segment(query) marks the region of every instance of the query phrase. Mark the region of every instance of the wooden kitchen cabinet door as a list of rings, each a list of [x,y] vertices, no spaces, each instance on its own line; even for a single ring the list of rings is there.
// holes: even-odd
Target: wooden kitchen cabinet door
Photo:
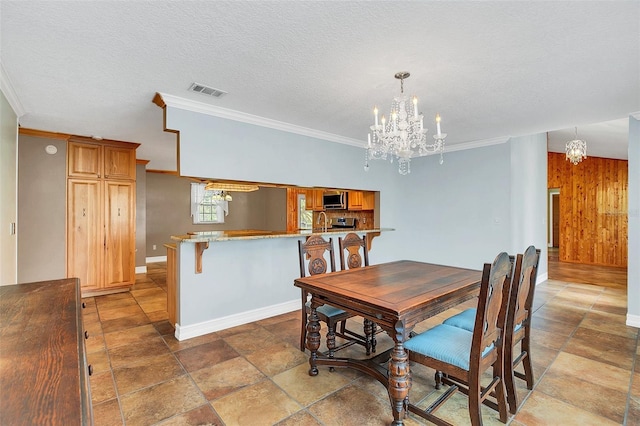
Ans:
[[[132,285],[135,281],[135,182],[105,181],[105,260],[104,267],[105,287],[113,287],[121,285]]]
[[[68,151],[67,156],[67,171],[69,177],[84,178],[100,178],[102,173],[102,146],[97,144],[69,142],[67,147]]]
[[[82,289],[98,288],[102,286],[103,232],[102,219],[103,215],[101,181],[95,180],[69,179],[67,191],[67,277],[76,277],[80,279]]]
[[[363,206],[363,192],[361,191],[349,191],[348,194],[348,209],[351,210],[362,210]]]
[[[136,151],[129,148],[125,148],[110,146],[104,146],[104,177],[107,179],[125,179],[136,180]]]
[[[364,191],[363,194],[362,205],[362,209],[365,210],[374,210],[375,208],[375,192],[371,191]]]

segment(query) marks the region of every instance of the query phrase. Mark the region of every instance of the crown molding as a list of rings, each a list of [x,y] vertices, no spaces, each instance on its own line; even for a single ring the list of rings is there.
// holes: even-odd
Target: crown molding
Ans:
[[[637,112],[631,113],[630,112],[630,116],[636,119],[636,120],[640,120],[640,111]]]
[[[362,148],[365,144],[364,140],[359,140],[291,124],[254,115],[234,110],[223,108],[162,93],[157,93],[153,101],[158,105],[173,107],[189,111],[213,116],[264,127],[301,135]],[[161,99],[156,98],[159,94]]]
[[[484,147],[506,143],[511,137],[509,136],[503,136],[501,137],[481,140],[463,143],[451,145],[445,145],[444,152],[450,152],[459,151],[476,148]]]
[[[18,118],[19,118],[25,114],[25,111],[14,89],[10,79],[1,62],[0,64],[0,89],[4,94],[8,102],[14,111]]]

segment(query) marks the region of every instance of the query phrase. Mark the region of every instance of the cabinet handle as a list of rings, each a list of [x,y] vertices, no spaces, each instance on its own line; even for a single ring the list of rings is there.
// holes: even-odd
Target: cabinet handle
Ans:
[[[88,331],[85,330],[84,335],[85,339],[88,339],[89,338],[89,334]]]
[[[118,208],[118,216],[121,216],[120,212],[120,208]]]
[[[93,368],[92,365],[88,365],[88,372],[89,376],[92,376],[93,372]]]
[[[86,307],[86,303],[84,302],[82,302],[82,308],[85,309]]]
[[[86,210],[84,207],[82,210],[82,215],[83,217],[86,216]]]

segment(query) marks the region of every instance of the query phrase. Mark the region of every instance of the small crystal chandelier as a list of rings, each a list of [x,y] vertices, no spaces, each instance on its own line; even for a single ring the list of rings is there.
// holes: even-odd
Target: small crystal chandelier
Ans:
[[[570,161],[572,164],[576,165],[583,160],[587,158],[586,149],[586,141],[578,139],[577,131],[577,127],[575,127],[575,139],[567,142],[566,145],[566,159]]]
[[[404,94],[403,81],[411,75],[408,71],[395,73],[395,78],[400,80],[401,94],[395,97],[391,107],[390,118],[388,123],[384,115],[378,120],[378,109],[374,106],[374,114],[375,120],[374,125],[370,126],[371,131],[368,135],[364,168],[367,172],[369,168],[369,160],[386,160],[388,155],[391,163],[396,156],[398,163],[398,170],[401,175],[410,174],[410,161],[412,157],[429,155],[436,152],[440,152],[440,164],[443,163],[444,140],[448,134],[441,133],[439,113],[436,116],[437,134],[432,136],[435,140],[433,144],[427,144],[426,134],[428,129],[423,127],[423,115],[417,110],[417,97],[413,96],[411,100]]]

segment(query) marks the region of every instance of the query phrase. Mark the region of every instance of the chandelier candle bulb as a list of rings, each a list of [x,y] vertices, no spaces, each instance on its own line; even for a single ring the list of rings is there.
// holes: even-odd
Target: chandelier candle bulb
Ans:
[[[374,108],[375,124],[376,128],[378,125],[378,109],[376,105]]]
[[[440,137],[441,135],[441,130],[440,123],[441,119],[439,114],[436,114],[436,118],[437,132],[437,136]]]
[[[417,120],[418,117],[417,102],[417,98],[415,95],[413,98],[414,112],[414,116]]]

